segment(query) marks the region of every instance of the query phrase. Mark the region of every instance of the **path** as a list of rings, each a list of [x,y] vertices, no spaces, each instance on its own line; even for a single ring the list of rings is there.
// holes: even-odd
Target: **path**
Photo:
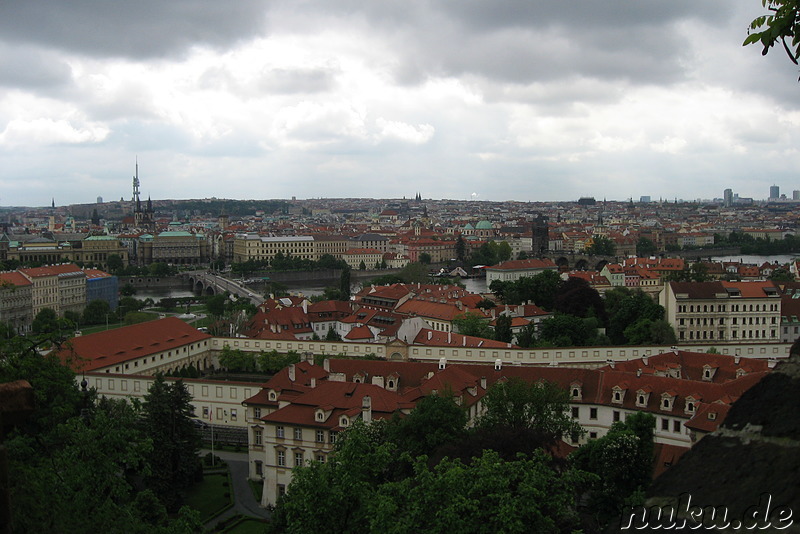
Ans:
[[[230,469],[231,485],[233,492],[234,506],[207,522],[204,526],[206,530],[211,531],[217,523],[236,515],[243,515],[258,518],[269,518],[270,512],[261,507],[254,496],[248,481],[248,454],[223,451],[215,451],[215,455],[225,461]],[[211,450],[200,450],[201,457]]]

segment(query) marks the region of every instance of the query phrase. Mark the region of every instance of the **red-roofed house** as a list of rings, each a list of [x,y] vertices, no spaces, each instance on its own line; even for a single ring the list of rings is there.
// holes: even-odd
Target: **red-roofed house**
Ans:
[[[180,369],[193,365],[200,371],[212,367],[209,339],[213,336],[201,332],[174,316],[157,320],[72,338],[66,343],[57,355],[76,372],[89,371],[122,374],[154,374],[160,372],[168,375]]]
[[[464,407],[471,421],[482,412],[481,400],[492,384],[516,378],[532,383],[543,381],[554,383],[569,392],[569,412],[588,432],[583,438],[567,437],[573,447],[606,434],[615,421],[623,421],[629,414],[641,411],[655,415],[656,472],[662,471],[677,460],[697,440],[720,425],[730,404],[768,373],[768,363],[715,354],[671,352],[641,360],[620,362],[598,369],[558,367],[505,366],[499,361],[492,365],[448,364],[444,357],[438,362],[404,362],[373,360],[326,360],[322,367],[305,362],[288,367],[264,385],[262,391],[244,402],[251,422],[249,455],[251,479],[264,480],[263,505],[274,504],[291,482],[291,468],[312,461],[326,461],[338,434],[359,419],[367,422],[409,412],[420,399],[427,395],[445,391],[452,392],[457,403]],[[429,330],[421,333],[423,337],[453,335]],[[642,367],[661,371],[642,372]]]
[[[514,281],[524,277],[532,277],[547,270],[557,271],[558,267],[551,259],[539,259],[513,260],[500,263],[501,264],[485,268],[487,288],[494,280],[507,281]]]

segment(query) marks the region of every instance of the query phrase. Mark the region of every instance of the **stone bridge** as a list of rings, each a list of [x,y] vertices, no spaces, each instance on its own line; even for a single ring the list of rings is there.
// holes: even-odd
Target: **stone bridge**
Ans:
[[[624,258],[613,256],[589,255],[582,253],[574,253],[567,251],[554,251],[544,255],[558,265],[561,271],[579,270],[580,271],[593,270],[600,271],[607,263],[616,263],[621,262]]]
[[[253,304],[257,306],[263,302],[264,298],[257,293],[237,283],[218,275],[205,271],[193,271],[181,273],[180,277],[189,282],[194,292],[206,295],[215,295],[221,293],[227,292],[240,298],[248,298]]]

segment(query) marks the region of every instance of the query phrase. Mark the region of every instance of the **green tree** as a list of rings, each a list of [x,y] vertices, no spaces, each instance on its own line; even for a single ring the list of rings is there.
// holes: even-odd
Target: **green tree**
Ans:
[[[510,380],[497,382],[490,387],[482,402],[486,412],[478,418],[477,426],[485,428],[507,427],[522,429],[535,429],[549,436],[554,440],[575,434],[581,435],[584,431],[569,413],[569,397],[567,391],[555,384],[548,382],[528,382],[513,376]]]
[[[239,349],[232,349],[226,344],[222,349],[219,356],[219,361],[221,366],[231,371],[253,372],[256,367],[256,358],[252,353],[246,352]]]
[[[122,258],[117,254],[110,254],[107,259],[107,267],[112,274],[116,274],[124,268],[124,264]]]
[[[513,461],[503,460],[495,451],[484,451],[480,456],[465,464],[459,460],[445,459],[431,469],[426,467],[424,458],[418,459],[414,468],[414,476],[380,485],[370,498],[367,518],[370,532],[416,532],[439,533],[465,532],[521,534],[533,532],[547,534],[576,531],[580,521],[575,510],[575,493],[595,479],[590,475],[574,470],[561,471],[551,457],[541,451],[535,451],[531,457],[521,456]]]
[[[37,334],[49,334],[58,331],[59,327],[58,317],[55,311],[51,308],[42,308],[36,315],[32,323],[32,331]]]
[[[371,506],[378,486],[385,481],[391,464],[396,458],[396,447],[385,439],[385,424],[378,422],[367,424],[357,420],[350,428],[339,434],[334,451],[329,457],[327,462],[315,462],[294,468],[292,480],[287,493],[279,503],[270,526],[271,532],[284,532],[288,534],[304,534],[317,531],[322,524],[331,532],[344,533],[363,532],[370,521]]]
[[[795,279],[793,274],[789,270],[784,267],[780,267],[773,270],[769,277],[770,280],[784,282],[793,282]]]
[[[608,315],[608,326],[606,332],[612,343],[616,345],[631,344],[636,344],[626,336],[626,330],[635,323],[642,320],[659,321],[663,319],[665,314],[664,308],[654,301],[654,299],[638,289],[634,290],[627,288],[615,288],[605,293],[605,308]],[[641,335],[637,335],[641,340]]]
[[[512,319],[510,315],[502,314],[497,316],[494,329],[494,338],[498,341],[509,343],[512,341],[513,335],[511,327],[512,323]]]
[[[467,417],[464,409],[457,405],[453,397],[445,392],[443,395],[430,395],[419,400],[410,414],[404,417],[395,416],[391,424],[387,425],[386,432],[387,439],[393,442],[399,450],[409,453],[412,458],[423,455],[431,455],[438,447],[461,438],[464,434],[467,421]]]
[[[151,264],[148,268],[149,273],[153,276],[163,277],[172,275],[176,273],[177,269],[165,263],[161,262],[157,262]]]
[[[153,442],[153,451],[148,456],[150,471],[147,481],[148,485],[170,511],[175,511],[180,507],[183,491],[197,480],[200,467],[198,456],[200,445],[200,438],[192,421],[193,413],[191,398],[186,387],[181,380],[170,384],[159,374],[145,396],[142,405],[142,427]]]
[[[428,270],[426,266],[418,262],[411,262],[402,268],[399,274],[400,279],[405,283],[427,283],[429,280]]]
[[[592,245],[586,249],[586,253],[592,255],[597,255],[614,256],[616,244],[610,238],[603,236],[599,236],[595,238],[594,237]]]
[[[653,241],[645,237],[640,237],[637,242],[636,247],[636,252],[637,256],[644,257],[651,256],[657,252],[657,247]]]
[[[512,249],[510,245],[506,241],[502,241],[497,247],[497,258],[499,262],[502,262],[510,260],[512,253]]]
[[[471,312],[466,312],[453,319],[452,323],[456,332],[466,336],[479,337],[489,339],[493,338],[491,329],[488,324],[488,320],[481,315]]]
[[[349,266],[343,268],[340,277],[339,285],[340,297],[341,300],[349,300],[351,295],[351,271]]]
[[[663,345],[674,345],[677,341],[673,328],[668,322],[662,319],[654,320],[644,318],[637,321],[627,327],[624,331],[624,336],[628,344],[633,345],[646,345],[650,344]]]
[[[431,263],[432,259],[429,253],[424,252],[419,255],[419,262],[425,265],[429,265]]]
[[[84,309],[82,318],[82,322],[87,325],[91,325],[104,324],[111,313],[111,309],[107,301],[97,299],[90,302]]]
[[[743,41],[743,46],[759,43],[763,46],[762,55],[766,55],[771,47],[780,42],[790,60],[797,66],[800,56],[800,19],[797,0],[762,0],[762,5],[768,10],[770,14],[759,16],[750,23],[747,38]]]
[[[652,478],[655,417],[650,414],[642,412],[635,412],[628,415],[625,421],[614,423],[608,433],[600,439],[590,441],[579,448],[569,457],[571,465],[580,470],[595,474],[598,478],[589,494],[590,501],[588,509],[595,511],[598,523],[602,525],[611,518],[616,516],[624,504],[633,505],[642,503],[633,501],[649,484]]]
[[[606,319],[606,314],[604,301],[597,290],[592,287],[587,281],[581,278],[571,277],[559,286],[555,296],[553,310],[558,312],[584,318],[589,317],[595,317],[599,319],[601,323],[605,323]]]
[[[466,244],[462,235],[460,233],[456,240],[455,249],[456,257],[458,261],[462,262],[466,261]]]
[[[137,290],[136,289],[132,284],[128,283],[127,283],[120,289],[120,293],[122,296],[126,296],[130,297],[136,294]]]
[[[557,314],[542,321],[539,336],[540,341],[545,342],[552,346],[586,346],[598,344],[598,323],[596,318],[582,318],[566,314]]]
[[[210,315],[217,318],[222,317],[225,313],[225,308],[227,299],[225,294],[218,294],[212,296],[207,299],[205,303],[206,309]]]

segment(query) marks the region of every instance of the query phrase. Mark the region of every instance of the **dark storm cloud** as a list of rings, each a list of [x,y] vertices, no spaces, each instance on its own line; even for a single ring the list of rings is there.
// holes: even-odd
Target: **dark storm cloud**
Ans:
[[[403,84],[423,83],[429,76],[458,76],[470,74],[490,78],[499,82],[524,83],[565,78],[579,73],[583,76],[630,81],[634,83],[670,83],[685,79],[684,59],[688,46],[675,27],[689,20],[711,20],[715,24],[726,24],[731,15],[721,0],[698,2],[611,1],[567,2],[506,0],[492,1],[474,0],[413,3],[399,0],[367,3],[343,1],[313,4],[313,10],[303,23],[310,29],[324,15],[338,21],[340,25],[350,24],[373,29],[394,43],[393,52],[398,55],[397,78]]]
[[[38,90],[69,84],[71,80],[71,69],[68,64],[57,57],[29,47],[17,47],[0,44],[0,86],[5,87]]]
[[[168,57],[180,54],[193,45],[224,47],[253,36],[262,29],[265,15],[264,2],[259,0],[238,0],[231,2],[212,0],[151,0],[129,1],[87,0],[22,0],[3,2],[0,8],[0,39],[10,42],[16,41],[98,57],[108,56],[134,58]]]

